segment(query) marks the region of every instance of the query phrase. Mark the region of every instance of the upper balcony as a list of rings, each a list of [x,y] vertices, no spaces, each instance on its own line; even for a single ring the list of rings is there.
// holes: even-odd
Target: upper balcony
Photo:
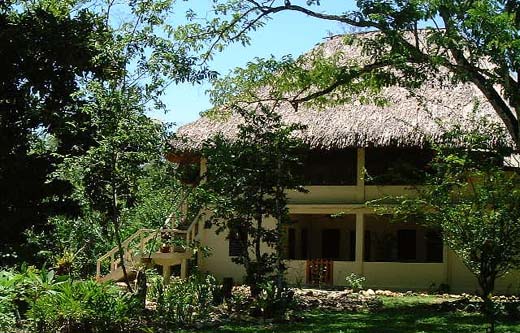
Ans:
[[[424,181],[423,176],[428,164],[434,155],[431,150],[412,148],[358,148],[324,152],[320,151],[311,152],[306,162],[304,171],[308,193],[301,193],[294,191],[288,193],[290,204],[360,204],[372,200],[398,196],[413,196],[417,187]]]
[[[386,148],[353,148],[337,150],[311,150],[304,163],[303,176],[308,192],[304,193],[290,191],[288,195],[290,204],[361,204],[372,200],[398,196],[413,196],[417,187],[423,183],[424,172],[432,158],[434,153],[430,150],[417,148]],[[182,165],[179,171],[185,183],[196,185],[203,178],[206,171],[206,160],[198,156],[193,157],[189,160],[180,161],[169,159]]]

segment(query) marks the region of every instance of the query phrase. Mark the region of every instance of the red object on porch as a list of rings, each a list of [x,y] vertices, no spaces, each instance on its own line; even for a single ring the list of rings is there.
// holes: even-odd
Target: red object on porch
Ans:
[[[307,284],[312,285],[332,285],[333,281],[333,260],[325,259],[308,259],[307,262],[306,268]]]

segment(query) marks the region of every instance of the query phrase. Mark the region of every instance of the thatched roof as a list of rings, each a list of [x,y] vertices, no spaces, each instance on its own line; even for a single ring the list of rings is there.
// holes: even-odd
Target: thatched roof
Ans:
[[[449,126],[460,124],[469,131],[476,128],[475,118],[486,117],[492,122],[502,125],[501,121],[480,91],[472,84],[449,85],[432,79],[411,95],[407,89],[399,87],[390,87],[383,90],[382,95],[389,103],[384,107],[366,104],[355,100],[347,104],[316,110],[301,106],[297,111],[288,103],[282,103],[277,110],[282,116],[283,121],[287,123],[300,123],[307,126],[306,131],[300,135],[313,149],[338,149],[350,147],[388,146],[421,147],[431,141],[439,139]],[[226,118],[216,119],[204,116],[196,121],[179,128],[177,132],[177,138],[171,142],[175,151],[195,151],[201,148],[204,141],[219,133],[231,139],[237,135],[237,126],[243,121],[240,116],[234,114]],[[317,48],[324,48],[330,54],[342,47],[341,38],[336,36]],[[359,56],[359,51],[348,45],[343,51],[346,55]]]

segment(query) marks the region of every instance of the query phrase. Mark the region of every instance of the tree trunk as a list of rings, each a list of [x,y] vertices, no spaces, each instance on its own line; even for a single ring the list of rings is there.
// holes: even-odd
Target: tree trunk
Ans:
[[[112,195],[112,221],[114,228],[114,236],[115,236],[118,249],[118,252],[125,281],[127,288],[129,292],[133,292],[129,279],[124,256],[124,250],[122,246],[121,236],[120,232],[118,204],[118,199],[117,188],[115,182],[115,174],[114,174],[117,169],[117,163],[118,157],[116,152],[112,157],[112,175],[111,179]]]
[[[495,332],[496,320],[496,314],[497,316],[495,305],[492,299],[492,293],[494,289],[496,277],[496,272],[490,272],[485,269],[481,269],[481,272],[478,278],[479,285],[481,289],[481,298],[483,302],[482,308],[482,312],[486,317],[490,325],[488,332],[493,333]]]
[[[276,231],[277,235],[276,252],[276,273],[277,279],[276,283],[277,287],[277,298],[281,298],[283,287],[284,289],[284,268],[282,260],[283,244],[283,236],[282,238],[283,230],[283,217],[282,208],[279,201],[284,194],[283,190],[278,181],[276,192],[275,204],[276,218]],[[280,157],[277,160],[277,179],[279,180],[281,176],[280,174],[281,168],[280,161]]]
[[[128,275],[124,258],[124,248],[123,250],[120,234],[119,226],[117,221],[113,221],[114,227],[114,232],[118,249],[118,252],[124,277],[125,283],[129,292],[133,292]]]

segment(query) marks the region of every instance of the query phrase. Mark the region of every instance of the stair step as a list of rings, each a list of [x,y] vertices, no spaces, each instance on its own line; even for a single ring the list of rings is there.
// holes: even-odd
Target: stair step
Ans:
[[[115,270],[112,271],[106,275],[103,276],[98,279],[99,282],[104,282],[113,281],[117,282],[124,281],[124,275],[123,271],[121,267],[120,267]],[[137,272],[133,267],[127,267],[127,272],[129,280],[134,280],[136,276]]]

